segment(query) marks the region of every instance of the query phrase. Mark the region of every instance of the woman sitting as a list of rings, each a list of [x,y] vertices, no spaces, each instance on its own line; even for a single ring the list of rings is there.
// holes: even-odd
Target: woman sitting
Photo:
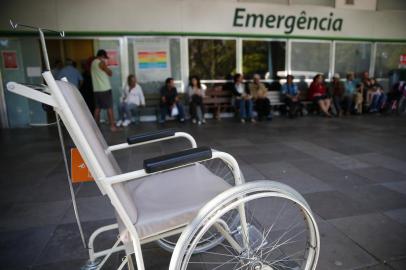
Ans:
[[[125,127],[131,123],[132,114],[131,112],[135,110],[141,106],[145,106],[145,98],[141,86],[137,83],[135,75],[130,74],[127,79],[127,84],[124,88],[120,99],[119,114],[120,120],[115,124],[119,127],[121,125]]]
[[[190,113],[192,118],[192,122],[201,125],[201,124],[206,122],[204,116],[205,112],[205,108],[203,100],[205,95],[205,90],[202,86],[200,80],[197,76],[193,76],[190,78],[189,85],[187,91],[189,95],[190,99]]]
[[[321,74],[317,74],[313,79],[313,81],[310,86],[309,91],[309,97],[312,101],[316,103],[325,116],[330,117],[332,116],[329,112],[331,104],[331,100],[328,96],[327,94],[327,90],[324,84],[323,83],[323,77]]]
[[[243,82],[244,79],[242,74],[237,73],[234,77],[234,85],[232,89],[232,92],[235,98],[235,105],[237,109],[239,109],[240,116],[240,120],[243,124],[247,120],[251,121],[252,123],[256,122],[254,118],[252,117],[253,107],[253,101],[248,88],[247,88]]]

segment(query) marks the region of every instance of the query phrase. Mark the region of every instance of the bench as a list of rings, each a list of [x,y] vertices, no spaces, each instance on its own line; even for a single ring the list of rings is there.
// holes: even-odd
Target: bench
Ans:
[[[225,90],[220,86],[216,86],[214,87],[206,90],[206,95],[203,100],[204,103],[206,108],[213,111],[213,118],[218,119],[220,118],[220,113],[224,112],[232,108],[233,108],[232,103],[232,94],[229,90]]]

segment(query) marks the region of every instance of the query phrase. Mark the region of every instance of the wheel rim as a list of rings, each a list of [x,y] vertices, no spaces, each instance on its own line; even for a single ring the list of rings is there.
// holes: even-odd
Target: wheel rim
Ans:
[[[238,270],[242,269],[257,270],[302,269],[314,269],[317,261],[319,246],[318,230],[310,211],[306,204],[288,195],[277,192],[265,191],[235,196],[221,207],[217,208],[215,214],[209,215],[201,222],[201,226],[194,230],[194,236],[187,241],[183,254],[178,260],[178,269],[209,269],[218,270],[229,269]],[[244,250],[238,251],[225,240],[212,249],[203,252],[198,256],[192,254],[201,237],[226,214],[231,211],[238,212],[240,205],[244,205],[249,232],[245,238],[249,242]],[[244,246],[244,235],[242,226],[230,229],[233,238],[240,246]],[[262,206],[262,213],[255,212],[261,201],[273,202],[264,213]],[[297,218],[292,219],[293,215]]]

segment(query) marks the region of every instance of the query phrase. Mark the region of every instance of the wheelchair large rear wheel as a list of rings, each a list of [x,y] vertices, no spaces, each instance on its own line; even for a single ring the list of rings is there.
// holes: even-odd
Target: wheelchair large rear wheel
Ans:
[[[184,231],[178,241],[171,260],[170,270],[189,270],[194,269],[221,270],[278,270],[282,269],[309,270],[316,268],[320,245],[319,235],[317,225],[309,207],[303,197],[293,189],[283,184],[270,181],[257,181],[234,187],[218,196],[203,207],[196,218]],[[202,238],[212,234],[214,232],[221,235],[223,239],[218,245],[208,250],[196,254],[195,250]]]

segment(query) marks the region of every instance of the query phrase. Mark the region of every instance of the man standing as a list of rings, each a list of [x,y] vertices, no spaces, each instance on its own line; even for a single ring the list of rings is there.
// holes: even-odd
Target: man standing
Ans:
[[[91,74],[94,94],[95,96],[95,107],[94,116],[97,123],[99,123],[100,119],[100,115],[101,109],[107,109],[109,122],[111,131],[116,131],[113,110],[113,102],[111,85],[109,79],[112,75],[112,71],[108,68],[105,62],[108,59],[107,52],[102,49],[97,52],[96,58],[93,61],[91,65]]]
[[[83,78],[80,72],[77,70],[76,65],[73,60],[72,60],[68,58],[68,59],[65,60],[65,66],[57,73],[56,78],[57,80],[61,80],[62,78],[66,78],[71,84],[75,85],[77,89],[79,89],[83,82]]]

